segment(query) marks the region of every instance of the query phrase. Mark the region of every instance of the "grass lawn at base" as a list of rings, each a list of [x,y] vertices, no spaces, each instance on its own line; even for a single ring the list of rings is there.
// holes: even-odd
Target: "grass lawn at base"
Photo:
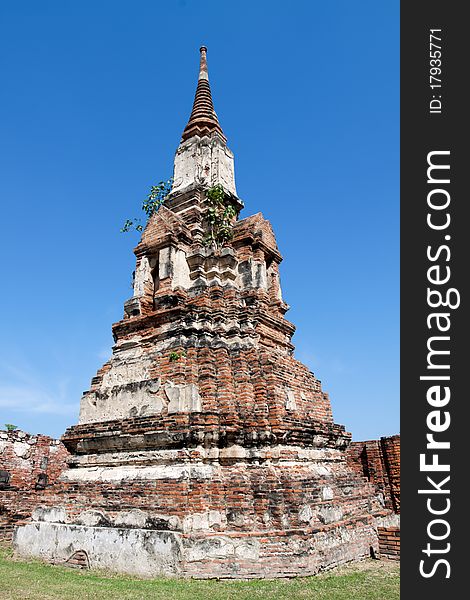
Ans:
[[[36,561],[21,561],[13,558],[11,550],[0,546],[0,598],[11,600],[55,599],[60,600],[107,599],[134,600],[144,599],[187,600],[262,600],[295,599],[335,600],[399,600],[399,566],[395,562],[369,560],[348,565],[314,577],[283,580],[232,581],[164,579],[145,580],[49,565]]]

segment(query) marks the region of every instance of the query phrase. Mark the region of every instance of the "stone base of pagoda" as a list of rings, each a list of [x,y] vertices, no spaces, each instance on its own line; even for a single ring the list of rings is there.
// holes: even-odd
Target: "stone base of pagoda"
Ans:
[[[74,564],[74,557],[81,556],[86,558],[84,566],[144,577],[239,578],[272,578],[313,575],[323,570],[352,561],[369,557],[372,551],[378,555],[378,541],[376,528],[371,517],[327,526],[317,529],[252,532],[241,533],[231,531],[184,534],[180,532],[124,527],[96,527],[46,522],[33,522],[17,528],[14,537],[14,548],[20,556],[39,558],[55,564]]]
[[[58,483],[43,492],[29,522],[17,528],[14,539],[15,550],[22,556],[35,556],[54,563],[78,564],[146,577],[167,576],[209,578],[272,578],[310,575],[378,552],[377,526],[389,526],[383,500],[365,478],[358,476],[346,463],[344,450],[332,448],[308,448],[278,445],[259,448],[230,447],[222,449],[197,447],[193,448],[84,455],[63,472]]]

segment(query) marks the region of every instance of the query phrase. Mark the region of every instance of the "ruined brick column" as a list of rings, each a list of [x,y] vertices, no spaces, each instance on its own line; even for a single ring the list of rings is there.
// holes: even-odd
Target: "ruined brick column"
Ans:
[[[55,562],[81,560],[92,566],[145,575],[173,575],[199,577],[269,577],[305,575],[370,554],[371,546],[377,550],[377,518],[388,514],[371,484],[347,464],[345,454],[351,435],[333,421],[329,398],[308,368],[294,358],[291,339],[295,328],[284,316],[288,308],[282,297],[279,276],[281,258],[271,226],[261,213],[239,220],[243,204],[236,192],[233,159],[213,106],[207,71],[206,49],[201,47],[201,65],[193,109],[175,157],[173,190],[163,206],[151,217],[135,250],[136,262],[133,297],[126,302],[123,320],[113,325],[114,344],[112,357],[98,372],[81,401],[79,424],[68,429],[61,439],[72,456],[58,483],[45,491],[30,523],[16,530],[15,545],[20,554],[41,556]],[[235,208],[232,240],[218,249],[203,243],[209,227],[206,191],[217,184],[224,188],[225,202]]]

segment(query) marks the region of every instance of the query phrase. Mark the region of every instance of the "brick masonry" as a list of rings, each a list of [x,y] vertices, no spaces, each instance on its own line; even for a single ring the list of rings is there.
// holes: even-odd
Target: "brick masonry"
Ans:
[[[378,493],[383,499],[385,507],[390,508],[395,514],[400,514],[400,435],[388,437],[383,437],[379,440],[373,440],[362,442],[352,442],[346,452],[348,465],[375,485]],[[378,527],[379,556],[399,561],[400,553],[400,529],[396,527]]]
[[[379,527],[378,530],[380,556],[386,558],[393,560],[400,560],[400,529],[397,527],[393,527],[385,528]]]
[[[375,485],[379,493],[383,496],[386,508],[391,508],[395,513],[400,514],[400,435],[388,437],[383,437],[379,440],[373,440],[362,442],[352,442],[347,451],[348,464],[357,472],[366,477],[371,483]]]
[[[54,484],[65,467],[67,458],[69,454],[61,442],[44,435],[32,435],[19,430],[5,431],[0,431],[0,539],[10,539],[14,525],[24,522],[29,517],[40,496],[42,490]]]

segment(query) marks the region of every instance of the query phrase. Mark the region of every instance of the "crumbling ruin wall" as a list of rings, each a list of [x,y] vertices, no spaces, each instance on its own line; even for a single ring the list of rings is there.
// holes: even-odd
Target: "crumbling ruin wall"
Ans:
[[[383,437],[378,440],[372,440],[361,442],[352,442],[346,452],[347,461],[350,467],[357,473],[366,477],[371,484],[375,485],[377,492],[382,496],[385,507],[390,509],[399,516],[400,510],[400,435],[387,437]],[[400,554],[400,530],[392,521],[386,526],[378,527],[379,556],[398,561]]]
[[[351,443],[347,451],[347,460],[350,467],[354,469],[357,473],[367,477],[369,481],[377,487],[378,492],[383,495],[386,508],[392,509],[395,513],[400,514],[400,434],[389,437],[383,437],[378,440],[371,440]]]
[[[55,483],[66,465],[66,460],[69,454],[65,447],[60,441],[41,434],[33,435],[20,430],[0,431],[0,539],[10,539],[14,526],[23,522],[30,516],[33,508],[37,503],[43,491]]]

